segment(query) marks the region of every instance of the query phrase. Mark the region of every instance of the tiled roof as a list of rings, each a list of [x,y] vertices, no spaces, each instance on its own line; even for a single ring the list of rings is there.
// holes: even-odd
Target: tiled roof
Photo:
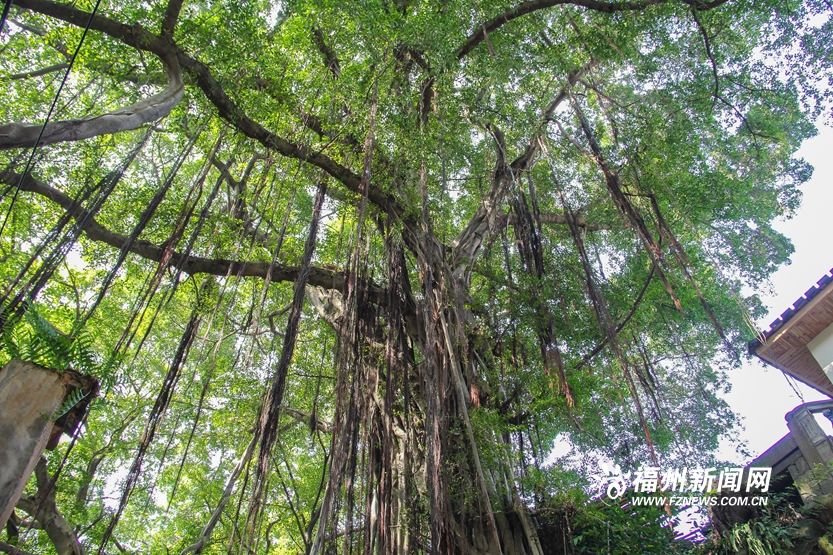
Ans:
[[[802,307],[826,287],[833,282],[833,267],[828,273],[823,276],[816,284],[809,289],[800,297],[775,320],[770,325],[770,329],[764,332],[765,337],[769,337],[785,324]]]
[[[762,332],[759,336],[748,343],[749,354],[756,356],[765,362],[778,368],[811,387],[833,398],[833,383],[809,349],[808,344],[833,322],[833,268],[799,298],[772,323],[769,330]]]

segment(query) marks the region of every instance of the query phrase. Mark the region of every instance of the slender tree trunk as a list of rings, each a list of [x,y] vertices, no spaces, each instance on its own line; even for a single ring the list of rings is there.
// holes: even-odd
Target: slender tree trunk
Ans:
[[[46,466],[46,460],[41,458],[35,468],[35,473],[38,490],[38,498],[23,497],[17,502],[17,507],[31,515],[42,527],[53,544],[58,555],[85,555],[85,549],[79,541],[75,531],[59,511],[56,505],[56,491],[54,486],[48,491],[50,480]]]

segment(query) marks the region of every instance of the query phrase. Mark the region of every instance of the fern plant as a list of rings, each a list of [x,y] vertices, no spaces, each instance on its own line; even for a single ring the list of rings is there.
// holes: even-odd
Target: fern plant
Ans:
[[[49,417],[48,420],[56,421],[68,413],[85,398],[90,394],[90,391],[85,391],[80,388],[73,390],[56,410],[54,414]]]
[[[732,531],[728,538],[728,542],[732,549],[738,552],[745,549],[752,555],[790,555],[788,548],[792,547],[791,534],[791,528],[771,519],[764,519],[756,520],[737,525]]]
[[[3,330],[0,357],[4,363],[11,359],[19,359],[29,361],[45,367],[61,370],[71,369],[98,378],[100,382],[106,382],[111,378],[114,361],[105,359],[96,352],[92,336],[80,323],[76,322],[69,334],[64,333],[47,320],[37,309],[33,303],[27,301],[23,317],[7,324]]]
[[[786,493],[767,493],[769,500],[758,517],[747,522],[737,524],[714,545],[705,541],[695,553],[703,555],[730,555],[741,553],[752,555],[791,555],[796,552],[794,549],[796,541],[796,525],[803,517],[796,510],[790,498],[798,496],[794,489]]]

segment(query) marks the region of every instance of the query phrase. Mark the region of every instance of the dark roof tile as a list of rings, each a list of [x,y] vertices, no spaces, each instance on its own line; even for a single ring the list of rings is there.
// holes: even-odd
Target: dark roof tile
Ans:
[[[794,310],[797,311],[804,305],[808,302],[810,301],[808,300],[814,296],[815,296],[815,291],[812,296],[806,296],[798,299],[794,304],[793,307]]]
[[[820,292],[826,288],[833,280],[833,267],[828,272],[818,280],[817,284],[806,291],[803,296],[797,299],[792,306],[783,312],[780,317],[773,321],[770,325],[770,329],[763,334],[768,337],[771,335],[787,322],[798,310],[811,300]]]

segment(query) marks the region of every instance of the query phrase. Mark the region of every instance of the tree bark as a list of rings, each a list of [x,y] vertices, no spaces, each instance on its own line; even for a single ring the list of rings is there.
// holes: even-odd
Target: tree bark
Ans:
[[[213,259],[184,254],[179,252],[169,253],[171,266],[181,266],[184,272],[191,274],[202,273],[221,276],[232,275],[259,277],[265,277],[271,268],[271,282],[295,281],[299,275],[300,267],[257,261],[242,261],[217,258]],[[65,193],[34,178],[30,175],[26,175],[21,184],[20,191],[34,192],[52,201],[67,210],[73,209],[72,217],[83,218],[87,212],[81,207],[76,206],[72,198]],[[309,284],[327,289],[342,290],[346,281],[346,273],[310,265]],[[84,228],[84,232],[90,240],[103,242],[120,250],[128,241],[128,237],[111,231],[100,224],[93,217]],[[167,255],[165,247],[142,240],[136,240],[129,251],[151,261],[159,262]],[[384,303],[386,296],[385,290],[376,285],[367,283],[368,293],[373,302]],[[20,175],[14,172],[8,171],[0,173],[0,182],[14,186],[20,182]]]
[[[58,555],[85,555],[84,546],[79,542],[75,532],[59,511],[56,505],[56,490],[54,486],[47,491],[50,481],[47,471],[45,459],[41,458],[35,468],[35,473],[38,491],[38,498],[23,497],[17,502],[17,507],[29,514],[41,525],[52,542]]]
[[[107,134],[112,134],[137,128],[143,125],[167,116],[178,103],[184,94],[184,85],[179,63],[175,56],[166,53],[160,57],[168,79],[168,84],[162,91],[150,97],[133,104],[108,113],[79,119],[49,122],[45,125],[19,122],[11,123],[0,126],[0,151],[16,148],[32,148],[39,139],[38,146],[69,141],[76,141]]]

